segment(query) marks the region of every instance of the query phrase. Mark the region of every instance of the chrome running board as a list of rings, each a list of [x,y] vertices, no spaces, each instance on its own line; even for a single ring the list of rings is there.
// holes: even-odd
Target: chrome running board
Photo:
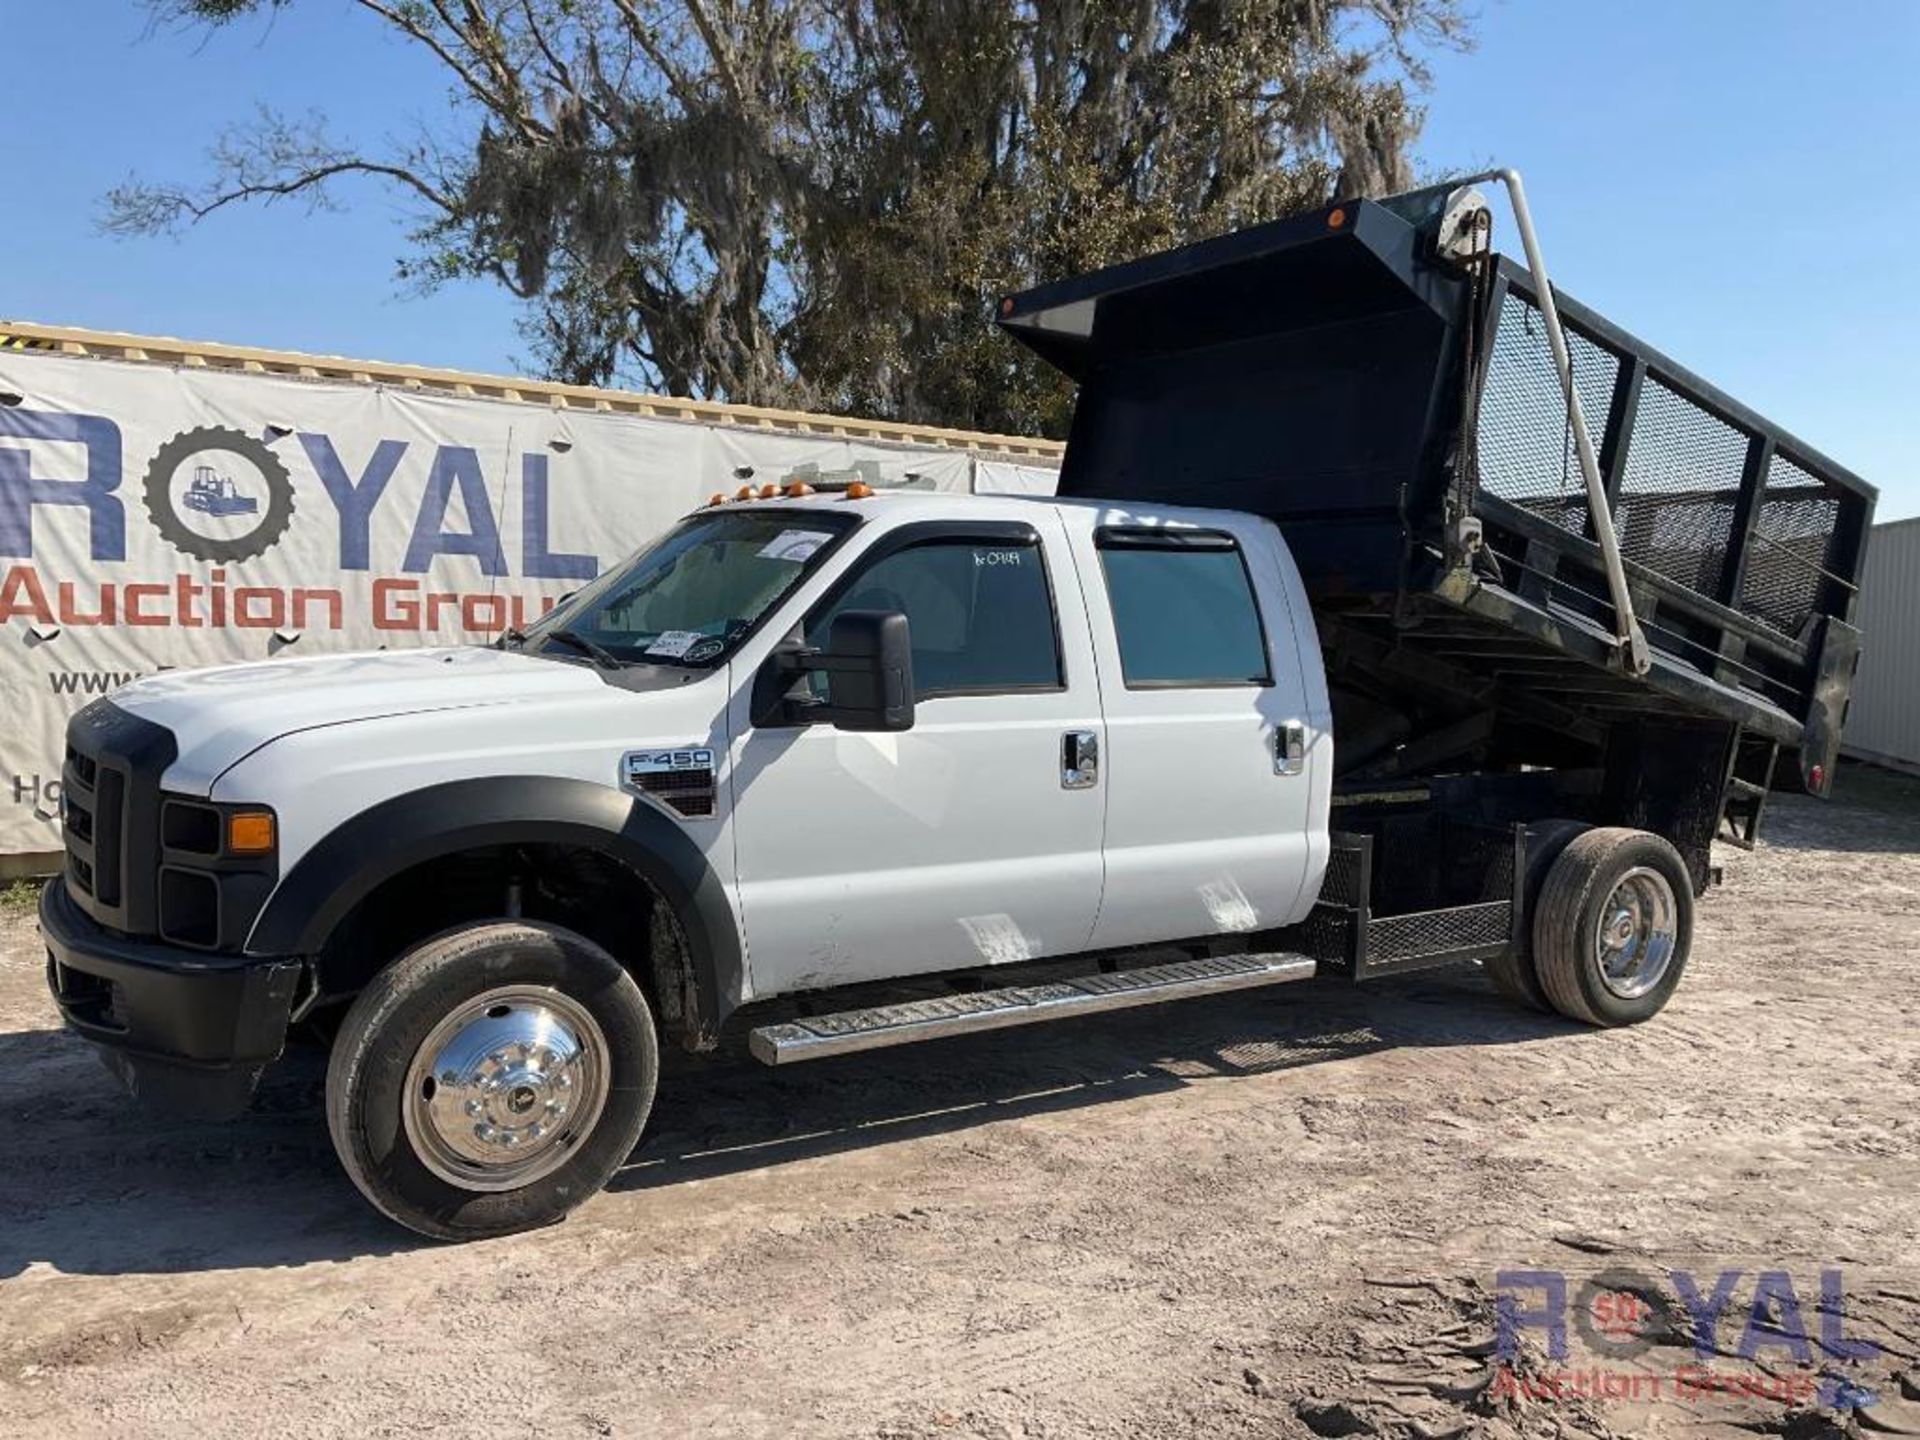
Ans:
[[[798,1019],[753,1029],[749,1038],[751,1053],[765,1064],[778,1065],[968,1033],[1004,1028],[1312,978],[1317,962],[1300,954],[1276,953],[1216,957],[1176,962],[1035,985],[944,996]]]

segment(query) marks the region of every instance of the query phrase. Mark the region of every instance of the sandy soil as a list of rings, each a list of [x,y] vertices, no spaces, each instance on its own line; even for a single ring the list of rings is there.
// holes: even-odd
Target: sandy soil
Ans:
[[[1306,986],[772,1072],[735,1059],[675,1074],[631,1168],[562,1227],[459,1249],[419,1244],[366,1209],[333,1164],[310,1063],[277,1076],[246,1120],[218,1128],[154,1119],[126,1105],[85,1047],[57,1030],[29,920],[0,918],[0,1411],[17,1434],[263,1434],[1023,1436],[1454,1435],[1730,1436],[1855,1434],[1809,1403],[1675,1393],[1690,1339],[1656,1323],[1638,1360],[1599,1359],[1577,1336],[1563,1368],[1530,1330],[1513,1367],[1492,1353],[1498,1272],[1634,1270],[1671,1306],[1674,1271],[1741,1270],[1713,1373],[1789,1387],[1799,1373],[1848,1378],[1879,1397],[1850,1426],[1920,1434],[1920,1039],[1912,999],[1920,909],[1920,784],[1849,771],[1840,803],[1776,802],[1765,849],[1725,855],[1726,884],[1707,901],[1688,982],[1662,1019],[1630,1032],[1594,1032],[1509,1009],[1471,968],[1354,989]],[[1857,1364],[1816,1348],[1803,1368],[1776,1333],[1753,1365],[1736,1352],[1758,1270],[1786,1271],[1812,1328],[1822,1268],[1843,1272],[1847,1335],[1885,1347]],[[1648,1384],[1624,1399],[1514,1395],[1512,1385],[1596,1367]]]

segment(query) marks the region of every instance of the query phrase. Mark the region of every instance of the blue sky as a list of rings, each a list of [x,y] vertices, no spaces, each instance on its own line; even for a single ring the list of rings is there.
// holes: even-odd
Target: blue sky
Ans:
[[[1433,169],[1503,163],[1523,170],[1556,282],[1882,488],[1881,519],[1920,515],[1920,261],[1920,181],[1912,159],[1920,126],[1920,5],[1910,0],[1849,0],[1823,7],[1796,0],[1482,0],[1474,52],[1437,57],[1422,158]],[[195,176],[207,138],[266,99],[285,112],[326,111],[342,136],[404,136],[445,107],[445,88],[431,66],[338,0],[302,0],[270,24],[249,21],[212,36],[153,30],[139,0],[3,0],[12,65],[0,95],[0,162],[11,221],[0,274],[0,316],[492,371],[513,371],[523,353],[512,304],[499,290],[468,284],[416,299],[393,279],[409,210],[398,197],[369,182],[340,191],[348,209],[311,215],[299,204],[228,212],[179,239],[115,241],[94,229],[101,193],[131,172],[166,178]]]

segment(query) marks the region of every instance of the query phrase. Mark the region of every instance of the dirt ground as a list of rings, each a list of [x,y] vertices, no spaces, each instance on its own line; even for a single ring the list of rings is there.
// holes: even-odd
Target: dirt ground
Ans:
[[[232,1126],[186,1125],[133,1110],[83,1045],[57,1030],[29,917],[0,918],[0,1410],[14,1433],[39,1435],[936,1436],[1799,1436],[1920,1431],[1920,1038],[1912,999],[1920,910],[1920,783],[1849,769],[1837,804],[1777,800],[1761,851],[1725,853],[1726,883],[1705,902],[1689,979],[1663,1018],[1632,1031],[1594,1032],[1509,1008],[1471,967],[1353,989],[1319,983],[770,1072],[739,1058],[684,1068],[668,1082],[644,1144],[610,1191],[545,1233],[451,1249],[418,1243],[364,1207],[336,1167],[316,1104],[319,1070],[298,1063],[269,1082],[254,1113]],[[1615,1360],[1574,1334],[1564,1361],[1529,1327],[1509,1365],[1494,1346],[1499,1274],[1562,1271],[1573,1291],[1601,1272],[1682,1321],[1596,1302],[1653,1344]],[[1739,1271],[1709,1362],[1697,1359],[1678,1289],[1691,1276],[1710,1293],[1722,1271]],[[1803,1375],[1864,1386],[1876,1401],[1845,1422],[1800,1394]],[[1839,1271],[1845,1318],[1820,1314],[1821,1271]],[[1762,1326],[1746,1330],[1756,1286],[1772,1289]],[[1715,1394],[1699,1374],[1769,1394]],[[1879,1355],[1848,1360],[1846,1339],[1875,1341]]]

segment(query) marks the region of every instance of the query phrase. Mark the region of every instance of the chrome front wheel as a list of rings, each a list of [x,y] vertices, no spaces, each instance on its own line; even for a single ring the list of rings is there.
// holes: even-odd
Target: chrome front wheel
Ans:
[[[504,1191],[534,1182],[563,1164],[579,1140],[591,1131],[606,1101],[609,1072],[607,1041],[599,1025],[583,1006],[551,987],[505,986],[484,992],[445,1017],[419,1046],[407,1076],[403,1122],[422,1163],[441,1179],[474,1191]]]
[[[476,921],[426,940],[382,970],[353,1003],[335,1040],[327,1076],[327,1117],[336,1150],[355,1185],[383,1213],[419,1233],[448,1240],[495,1236],[551,1224],[601,1188],[631,1155],[650,1110],[658,1075],[657,1035],[650,1008],[631,973],[605,949],[577,933],[538,920]]]

